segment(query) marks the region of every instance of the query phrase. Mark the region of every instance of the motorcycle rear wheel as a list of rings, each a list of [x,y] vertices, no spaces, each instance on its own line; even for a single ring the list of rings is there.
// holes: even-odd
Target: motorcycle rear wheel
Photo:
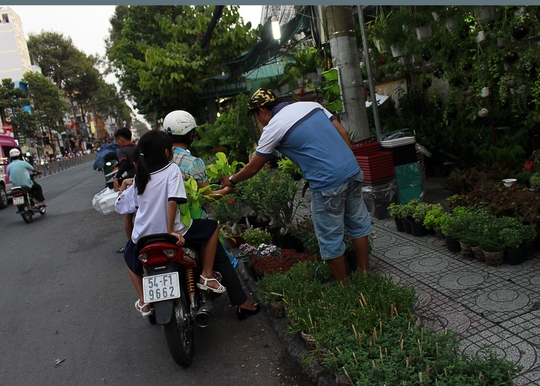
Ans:
[[[186,292],[182,287],[182,293],[180,298],[175,300],[175,305],[174,314],[169,323],[163,325],[163,328],[170,353],[176,363],[183,367],[187,367],[192,363],[194,355],[194,329],[193,321],[189,314],[189,307],[187,301],[188,297]]]
[[[33,216],[31,212],[24,211],[26,212],[21,213],[21,215],[25,223],[31,223],[33,218]]]

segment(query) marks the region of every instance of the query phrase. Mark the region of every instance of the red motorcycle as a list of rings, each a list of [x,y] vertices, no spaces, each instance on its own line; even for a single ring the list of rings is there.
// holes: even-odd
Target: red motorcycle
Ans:
[[[162,325],[169,350],[174,360],[179,365],[185,367],[191,365],[194,355],[194,326],[207,327],[210,322],[213,305],[212,301],[216,295],[206,290],[199,289],[195,284],[195,277],[199,277],[198,267],[198,255],[195,250],[187,246],[176,246],[177,238],[169,234],[165,233],[145,236],[138,240],[136,247],[138,257],[146,271],[143,277],[144,302],[150,304],[153,309],[153,313],[150,317],[150,323]]]

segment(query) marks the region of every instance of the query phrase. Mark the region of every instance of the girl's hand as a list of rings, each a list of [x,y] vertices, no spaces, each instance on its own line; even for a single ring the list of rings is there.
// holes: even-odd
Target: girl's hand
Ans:
[[[183,236],[180,234],[175,232],[171,232],[171,236],[172,235],[176,237],[177,237],[178,241],[177,240],[176,245],[181,246],[183,246],[185,244],[185,240]]]

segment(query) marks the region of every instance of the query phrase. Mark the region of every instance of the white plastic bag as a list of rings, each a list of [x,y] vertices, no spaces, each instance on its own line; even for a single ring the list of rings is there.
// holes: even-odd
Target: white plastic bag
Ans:
[[[105,215],[115,211],[115,202],[119,192],[115,192],[112,188],[106,188],[96,194],[95,195],[92,200],[92,204],[95,209],[99,212]]]

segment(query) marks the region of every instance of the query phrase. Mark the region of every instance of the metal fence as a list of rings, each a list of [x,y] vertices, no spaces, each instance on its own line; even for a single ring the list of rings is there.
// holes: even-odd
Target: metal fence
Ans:
[[[96,155],[94,154],[87,155],[70,158],[59,160],[61,161],[47,163],[42,165],[39,165],[35,168],[43,174],[39,175],[42,177],[58,173],[76,166],[90,162],[94,162]]]

